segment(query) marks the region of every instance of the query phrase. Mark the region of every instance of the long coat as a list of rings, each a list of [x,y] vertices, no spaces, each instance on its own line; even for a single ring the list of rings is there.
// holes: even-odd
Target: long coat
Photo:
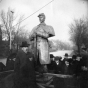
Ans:
[[[46,23],[40,23],[39,25],[33,28],[30,34],[30,39],[34,41],[33,44],[34,42],[34,49],[35,55],[37,52],[37,56],[39,52],[39,58],[40,64],[49,64],[50,63],[50,59],[49,50],[50,52],[49,47],[49,43],[48,38],[56,35],[55,34],[53,27],[45,24]]]
[[[34,59],[32,54],[30,53],[27,54],[25,53],[21,50],[20,50],[17,55],[14,68],[15,75],[14,80],[14,84],[15,88],[26,88],[30,87],[31,88],[36,88],[34,87],[36,84],[36,78],[34,66]],[[30,62],[30,58],[33,58],[32,62],[31,60]]]

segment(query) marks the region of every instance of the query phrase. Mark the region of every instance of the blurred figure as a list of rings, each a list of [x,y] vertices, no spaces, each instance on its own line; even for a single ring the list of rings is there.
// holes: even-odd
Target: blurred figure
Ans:
[[[80,84],[81,88],[88,88],[88,55],[87,48],[85,47],[82,48],[81,57],[82,55],[81,63],[81,67],[82,71],[80,75],[81,79],[81,83]]]
[[[56,62],[56,66],[55,73],[57,74],[61,73],[62,63],[61,58],[62,60],[62,57],[56,56],[55,58]]]
[[[75,65],[75,72],[76,76],[80,76],[80,75],[82,71],[81,66],[82,68],[81,56],[78,54],[76,58]]]
[[[5,71],[14,70],[14,61],[15,63],[14,59],[9,59],[8,63],[6,65]]]
[[[5,67],[5,66],[1,61],[0,63],[0,72],[4,71]]]
[[[47,65],[49,72],[54,72],[56,69],[56,65],[55,58],[53,54],[50,54],[51,63],[49,64],[47,64]]]
[[[8,57],[7,58],[6,65],[7,65],[9,61],[13,59],[13,62],[15,60],[17,52],[13,52],[15,53],[10,53]]]
[[[68,59],[68,53],[65,53],[64,58],[64,59]]]
[[[69,54],[65,53],[65,56],[62,62],[62,66],[61,71],[62,74],[72,74],[71,69],[70,63],[69,62],[68,55]]]
[[[55,61],[55,58],[53,54],[50,54],[50,57],[51,61]]]
[[[72,58],[73,61],[75,61],[77,57],[76,55],[73,55]]]
[[[14,70],[14,63],[16,58],[16,54],[18,53],[11,53],[8,57],[6,62],[6,66],[5,70],[7,71],[10,70]]]
[[[71,65],[74,76],[76,73],[76,60],[77,56],[75,54],[74,56],[73,54],[72,59]]]
[[[20,46],[21,48],[18,52],[16,57],[14,69],[15,74],[14,79],[14,87],[17,88],[37,88],[36,83],[35,66],[34,68],[34,57],[32,53],[30,52],[28,52],[28,45],[30,47],[28,43],[27,45],[27,42],[26,41],[22,42],[22,45]]]

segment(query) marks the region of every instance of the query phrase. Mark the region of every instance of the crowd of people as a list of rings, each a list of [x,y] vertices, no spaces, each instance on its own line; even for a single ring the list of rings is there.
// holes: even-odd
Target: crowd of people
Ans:
[[[80,74],[84,69],[83,68],[84,66],[87,67],[85,66],[87,62],[84,60],[87,60],[83,57],[85,56],[78,55],[74,55],[71,57],[69,57],[67,53],[66,53],[63,58],[59,56],[53,56],[51,53],[50,57],[51,55],[51,62],[52,63],[48,64],[48,69],[53,70],[55,74],[56,73],[67,74],[72,75],[76,75],[76,76],[80,75]]]
[[[87,48],[82,48],[82,52],[80,54],[74,55],[73,56],[69,58],[69,55],[66,53],[64,57],[64,58],[56,56],[53,56],[51,53],[50,57],[51,55],[51,61],[52,59],[51,64],[48,65],[48,70],[49,68],[51,73],[52,72],[56,74],[60,74],[71,75],[76,78],[78,78],[78,81],[80,82],[78,82],[80,86],[80,88],[88,88],[88,55]]]
[[[88,86],[87,86],[87,81],[88,81],[88,54],[86,50],[88,49],[84,48],[82,49],[82,53],[79,55],[78,53],[77,55],[74,55],[72,57],[69,57],[69,55],[66,52],[63,58],[61,56],[55,56],[53,54],[50,54],[50,59],[51,59],[51,61],[50,64],[47,64],[48,71],[47,71],[48,73],[54,73],[54,74],[65,74],[65,75],[71,75],[77,78],[80,78],[80,86],[82,86],[80,88],[87,88]],[[9,70],[14,70],[15,73],[15,79],[14,79],[16,83],[15,84],[18,85],[18,83],[20,83],[20,82],[18,82],[20,78],[21,82],[22,83],[22,80],[24,80],[25,79],[25,81],[23,81],[23,85],[22,84],[20,86],[25,86],[25,85],[28,85],[29,83],[31,81],[33,85],[36,84],[36,74],[35,74],[35,71],[38,71],[38,70],[35,69],[36,68],[36,64],[35,61],[34,61],[35,59],[33,59],[35,57],[29,52],[26,51],[28,49],[29,49],[28,46],[26,46],[28,44],[24,42],[22,42],[22,45],[21,48],[23,49],[17,53],[17,55],[14,54],[12,54],[8,58],[10,58],[10,60],[7,60],[7,62],[6,65],[7,67],[3,66],[5,69],[2,69],[2,71],[9,71]],[[28,84],[27,83],[25,83],[25,81],[27,82],[28,81]],[[27,76],[27,79],[24,77]],[[33,57],[33,58],[30,58],[30,57]],[[16,58],[14,59],[15,56]],[[25,43],[24,45],[23,43]],[[30,74],[30,76],[28,74]],[[33,80],[31,81],[31,79]],[[33,82],[35,83],[33,84]],[[16,86],[16,88],[18,87]],[[35,88],[34,86],[33,88]],[[42,72],[42,71],[39,71]],[[25,47],[27,47],[25,48]],[[25,53],[25,52],[27,52]],[[24,58],[22,59],[22,58]],[[29,61],[29,60],[31,60]],[[12,63],[12,62],[14,62]],[[19,63],[21,63],[19,64]],[[30,70],[32,70],[30,71]],[[20,77],[20,76],[22,76]],[[28,77],[30,77],[28,78]],[[33,79],[33,78],[35,78]],[[32,81],[34,81],[32,82]],[[24,84],[26,84],[24,85]],[[25,88],[23,87],[23,88]],[[22,50],[23,50],[23,51]],[[25,51],[25,52],[24,52]],[[20,53],[20,54],[19,54]],[[42,65],[41,65],[42,66]],[[43,69],[42,69],[43,70]],[[23,79],[22,78],[23,78]],[[17,84],[16,84],[17,83]],[[19,86],[18,86],[19,87]]]

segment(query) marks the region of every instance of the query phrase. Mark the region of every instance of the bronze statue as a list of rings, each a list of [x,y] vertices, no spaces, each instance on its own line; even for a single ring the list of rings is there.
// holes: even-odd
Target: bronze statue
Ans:
[[[48,38],[51,37],[55,36],[55,33],[53,27],[46,24],[45,23],[45,18],[46,18],[44,13],[42,13],[38,15],[40,23],[40,24],[33,28],[30,34],[30,39],[34,44],[35,49],[34,50],[35,54],[34,52],[36,58],[37,56],[37,59],[39,55],[39,60],[40,64],[44,66],[44,68],[46,68],[46,64],[49,64],[50,62],[49,46],[49,43]]]

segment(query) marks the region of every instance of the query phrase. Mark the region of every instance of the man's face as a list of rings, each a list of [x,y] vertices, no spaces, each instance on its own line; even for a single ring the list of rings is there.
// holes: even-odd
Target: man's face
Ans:
[[[45,17],[43,16],[39,16],[39,20],[41,24],[42,23],[45,21]]]
[[[81,57],[77,57],[76,60],[79,61],[80,61]]]
[[[64,64],[69,65],[69,62],[67,61],[64,62],[66,63]]]
[[[26,54],[28,50],[28,47],[23,47],[22,49]]]
[[[59,61],[57,59],[56,64],[59,65]]]

